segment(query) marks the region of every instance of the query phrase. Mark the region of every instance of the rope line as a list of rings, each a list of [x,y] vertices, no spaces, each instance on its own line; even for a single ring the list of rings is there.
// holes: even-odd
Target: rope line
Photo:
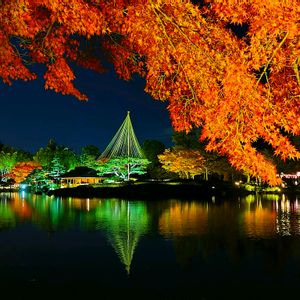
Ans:
[[[133,128],[130,116],[129,110],[126,117],[109,144],[100,156],[100,159],[107,158],[127,157],[142,158],[146,158],[136,136]]]

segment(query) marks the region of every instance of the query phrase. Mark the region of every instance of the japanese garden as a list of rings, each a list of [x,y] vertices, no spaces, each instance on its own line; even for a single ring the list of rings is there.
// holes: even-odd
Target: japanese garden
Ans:
[[[11,299],[39,299],[43,298],[86,299],[96,296],[105,299],[262,299],[288,299],[299,293],[300,275],[300,203],[300,0],[0,0],[0,96],[2,117],[0,131],[0,290]],[[167,145],[151,131],[156,124],[162,132],[166,129],[146,102],[146,95],[152,104],[164,104],[170,123],[172,145]],[[78,104],[89,103],[90,107],[76,107],[83,117],[78,134],[71,126],[80,122],[66,110],[59,114],[61,102],[56,102],[58,95],[70,103],[70,111]],[[129,95],[128,86],[141,88],[143,105],[130,100],[135,113],[122,102]],[[76,139],[78,149],[74,150],[69,144],[57,142],[58,130],[63,130],[66,123],[72,123],[67,134]],[[56,104],[52,111],[54,122],[60,121],[57,131],[51,135],[45,112],[50,102]],[[152,122],[140,118],[141,130],[148,128],[147,137],[140,138],[135,129],[137,114],[143,110]],[[99,136],[93,136],[91,144],[82,143],[89,122],[99,129]],[[24,126],[26,144],[41,143],[33,152],[16,146]],[[30,122],[47,136],[47,144],[25,129]],[[108,120],[118,128],[107,141],[104,135],[111,131],[103,121]],[[20,110],[7,104],[16,98],[8,91],[18,91]],[[33,116],[21,120],[22,112],[28,105]],[[101,76],[114,73],[108,80],[98,86]],[[114,79],[129,85],[117,90]],[[111,94],[117,95],[120,106],[111,100]],[[96,113],[96,97],[103,107]],[[33,92],[26,95],[24,87],[29,85]],[[106,109],[109,105],[113,106],[113,113],[108,114]]]

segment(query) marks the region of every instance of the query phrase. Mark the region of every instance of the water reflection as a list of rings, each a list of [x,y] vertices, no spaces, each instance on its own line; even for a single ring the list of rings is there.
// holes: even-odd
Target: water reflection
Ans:
[[[210,232],[216,232],[219,227],[223,228],[223,232],[228,231],[236,231],[241,235],[256,238],[268,238],[276,236],[300,235],[300,208],[298,198],[291,199],[284,195],[250,195],[243,198],[227,201],[192,201],[186,202],[178,200],[165,201],[161,203],[155,203],[140,201],[128,201],[116,199],[92,199],[51,197],[20,193],[4,194],[3,192],[0,196],[0,229],[11,228],[25,221],[29,222],[48,231],[57,231],[75,227],[78,227],[82,230],[104,230],[114,242],[119,252],[121,251],[117,236],[124,235],[123,241],[130,239],[132,244],[131,248],[135,248],[135,240],[146,233],[149,226],[150,215],[147,208],[156,205],[156,210],[160,212],[158,218],[157,226],[160,233],[167,238],[174,236],[183,236],[204,235]],[[151,213],[156,214],[153,210],[152,208]]]
[[[169,202],[169,206],[161,215],[159,221],[159,229],[162,234],[166,236],[184,236],[204,234],[208,228],[208,219],[209,209],[210,205],[208,203],[186,202],[181,202],[174,200]]]
[[[147,232],[149,218],[146,206],[144,202],[138,201],[133,202],[122,200],[111,199],[109,200],[100,201],[95,213],[95,225],[96,229],[105,229],[107,233],[110,242],[118,255],[128,274],[130,273],[131,264],[136,247],[141,236]]]
[[[14,212],[10,205],[8,205],[7,201],[7,197],[1,197],[0,206],[0,230],[2,230],[12,228],[16,226],[16,217]]]
[[[300,210],[299,203],[297,197],[294,201],[290,201],[284,194],[281,201],[276,203],[275,206],[277,213],[276,223],[276,227],[277,233],[278,233],[283,236],[296,234],[300,235]]]
[[[145,203],[141,201],[129,201],[114,199],[98,199],[66,198],[42,196],[20,193],[0,194],[0,230],[16,227],[19,224],[29,222],[49,232],[61,231],[78,227],[82,230],[91,231],[103,231],[117,254],[124,267],[129,275],[134,252],[139,242],[140,237],[147,232],[149,217]]]
[[[217,228],[222,227],[224,232],[234,228],[240,230],[239,235],[255,238],[270,238],[275,236],[296,235],[300,235],[300,211],[298,199],[289,200],[286,195],[270,195],[249,195],[236,201],[229,202],[225,201],[217,204],[213,201],[209,202],[192,202],[170,201],[169,206],[161,215],[159,221],[159,229],[162,234],[166,236],[179,236],[202,235],[212,231],[217,231]]]
[[[299,224],[300,214],[297,198],[289,200],[287,196],[273,195],[251,195],[246,197],[224,201],[188,202],[172,200],[160,215],[159,222],[159,231],[165,238],[171,240],[175,251],[177,262],[185,269],[190,269],[195,264],[204,269],[208,266],[207,273],[212,267],[219,271],[221,276],[228,276],[224,270],[230,266],[242,273],[246,277],[253,272],[253,268],[257,268],[258,276],[268,276],[276,278],[286,271],[287,266],[293,261],[298,263],[300,259],[299,254],[300,245],[299,241],[300,228]],[[294,239],[283,239],[288,235]]]
[[[245,234],[250,237],[261,238],[270,238],[276,234],[276,211],[274,208],[273,201],[278,202],[279,200],[279,195],[265,195],[262,202],[262,195],[248,195],[245,199],[241,200],[242,211],[241,221],[242,219],[242,226]]]
[[[206,201],[184,201],[176,200],[154,201],[129,201],[118,199],[89,199],[52,197],[28,194],[2,194],[0,196],[0,230],[5,231],[21,226],[26,223],[50,233],[72,230],[79,230],[83,232],[90,232],[103,233],[129,275],[133,259],[138,245],[141,241],[141,237],[146,236],[150,233],[162,236],[164,240],[171,242],[175,250],[176,258],[180,265],[185,266],[189,265],[196,258],[207,262],[213,259],[222,250],[224,255],[232,261],[238,263],[246,257],[250,262],[253,253],[257,252],[256,246],[252,241],[264,240],[263,246],[259,251],[263,251],[263,247],[271,247],[271,252],[265,254],[267,264],[271,266],[280,264],[290,252],[289,248],[275,245],[281,237],[296,237],[300,235],[300,210],[297,196],[293,198],[285,195],[251,195],[241,198],[227,200],[214,198]],[[300,247],[297,239],[293,247],[295,255],[298,259],[297,251]]]

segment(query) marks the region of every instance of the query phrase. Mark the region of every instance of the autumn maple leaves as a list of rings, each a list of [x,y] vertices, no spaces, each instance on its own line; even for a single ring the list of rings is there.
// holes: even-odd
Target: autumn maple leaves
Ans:
[[[6,84],[17,79],[27,80],[35,77],[25,65],[28,60],[46,65],[45,86],[63,94],[70,94],[82,100],[88,98],[75,88],[73,82],[75,76],[69,62],[73,61],[100,72],[102,66],[92,52],[83,50],[80,43],[83,37],[88,45],[92,36],[99,36],[99,48],[106,51],[120,76],[128,80],[133,73],[138,73],[146,79],[145,89],[153,98],[169,102],[170,116],[175,129],[188,131],[195,127],[202,127],[201,138],[207,141],[207,150],[214,150],[227,157],[233,166],[273,185],[280,183],[276,170],[271,161],[257,151],[253,144],[262,139],[273,147],[274,154],[284,158],[299,158],[299,153],[287,138],[289,134],[299,135],[300,129],[299,101],[300,13],[300,0],[281,1],[277,0],[205,0],[198,6],[189,1],[175,0],[116,0],[112,1],[98,0],[11,0],[0,3],[0,75]],[[248,28],[242,37],[235,35],[230,25],[242,24]]]

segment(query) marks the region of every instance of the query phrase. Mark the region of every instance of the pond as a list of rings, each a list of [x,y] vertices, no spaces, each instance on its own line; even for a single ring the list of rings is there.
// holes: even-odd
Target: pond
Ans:
[[[251,195],[229,199],[213,196],[186,201],[178,199],[155,200],[137,200],[91,198],[87,199],[38,195],[22,193],[0,193],[0,289],[9,293],[11,299],[55,298],[73,299],[77,298],[114,299],[127,298],[138,299],[282,299],[297,293],[300,282],[300,207],[297,195]]]

